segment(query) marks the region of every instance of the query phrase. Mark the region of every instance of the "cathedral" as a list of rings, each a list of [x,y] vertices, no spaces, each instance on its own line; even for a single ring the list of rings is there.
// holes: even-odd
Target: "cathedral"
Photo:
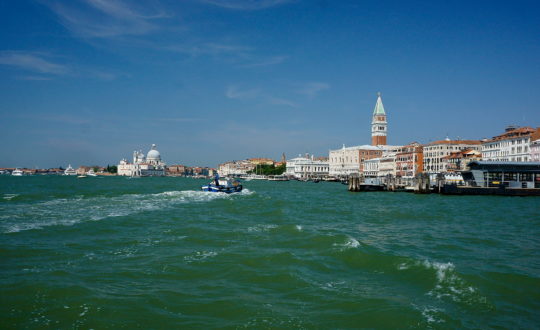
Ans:
[[[140,151],[134,151],[133,156],[133,162],[131,163],[126,159],[121,160],[118,166],[118,175],[125,176],[165,176],[166,171],[165,164],[161,159],[161,155],[157,149],[155,144],[153,144],[150,151],[148,152],[146,156]]]

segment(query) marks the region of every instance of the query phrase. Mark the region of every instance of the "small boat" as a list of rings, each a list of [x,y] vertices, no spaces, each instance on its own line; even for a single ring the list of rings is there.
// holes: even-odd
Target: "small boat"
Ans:
[[[64,175],[69,176],[77,175],[77,174],[76,170],[73,169],[70,164],[69,164],[65,171],[64,170]]]
[[[239,181],[232,179],[223,178],[219,178],[217,175],[214,180],[207,185],[201,187],[202,191],[213,192],[219,192],[230,193],[241,192],[243,188]]]
[[[17,167],[14,171],[13,169],[12,176],[23,176],[23,171],[18,169]]]
[[[85,174],[80,174],[82,175],[78,175],[77,178],[87,178],[87,175]]]
[[[97,176],[93,169],[91,169],[85,174],[88,176],[93,176],[93,177]]]

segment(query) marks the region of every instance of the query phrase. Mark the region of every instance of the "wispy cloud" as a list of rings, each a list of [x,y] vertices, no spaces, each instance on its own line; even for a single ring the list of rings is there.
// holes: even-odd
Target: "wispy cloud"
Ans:
[[[288,57],[289,56],[273,56],[271,57],[259,59],[255,59],[251,58],[252,62],[242,65],[242,67],[247,67],[245,68],[252,67],[260,67],[274,65],[279,64],[285,61]]]
[[[326,90],[330,88],[330,85],[326,83],[322,82],[311,82],[305,84],[298,89],[297,93],[301,94],[306,95],[311,98],[315,97],[316,95],[322,91]]]
[[[236,86],[229,86],[225,92],[225,96],[230,99],[240,99],[240,100],[257,98],[261,96],[262,95],[260,90],[258,89],[241,90]]]
[[[57,15],[60,21],[68,30],[77,35],[86,38],[104,38],[121,36],[126,35],[142,35],[147,34],[158,29],[158,26],[152,23],[152,19],[170,17],[163,12],[149,7],[136,9],[120,0],[84,0],[64,2],[52,0],[46,3],[51,10]],[[154,12],[150,15],[142,14],[142,12]]]
[[[238,10],[259,10],[281,5],[291,2],[295,0],[199,0],[202,2],[210,4],[224,8]]]
[[[250,47],[240,45],[217,43],[211,43],[189,44],[181,44],[169,46],[161,47],[161,49],[175,52],[182,53],[195,57],[205,55],[213,55],[211,56],[226,54],[231,54],[244,57],[245,55],[254,50]]]
[[[0,64],[15,67],[29,71],[43,74],[62,75],[68,74],[71,70],[66,65],[55,63],[49,59],[43,54],[30,52],[18,51],[0,51]]]
[[[260,101],[275,105],[283,105],[293,107],[299,107],[296,103],[287,99],[272,96],[267,94],[263,92],[259,89],[245,89],[243,90],[234,85],[228,87],[225,93],[225,96],[230,99],[247,100],[251,99]]]

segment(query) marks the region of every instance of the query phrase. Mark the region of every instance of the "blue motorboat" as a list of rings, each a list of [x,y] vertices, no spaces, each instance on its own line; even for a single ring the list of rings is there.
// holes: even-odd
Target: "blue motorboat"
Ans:
[[[237,192],[241,192],[243,188],[239,181],[233,179],[219,178],[217,174],[213,181],[206,185],[201,187],[202,191],[215,192],[233,193]]]

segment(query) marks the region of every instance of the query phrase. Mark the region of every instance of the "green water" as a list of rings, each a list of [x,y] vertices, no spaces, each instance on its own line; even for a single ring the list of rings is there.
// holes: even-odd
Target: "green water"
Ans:
[[[12,177],[2,176],[0,182],[0,328],[324,328],[540,328],[540,198],[419,195],[403,193],[350,193],[339,183],[317,183],[249,181],[241,194],[228,195],[198,191],[204,180],[180,178],[139,178]]]

